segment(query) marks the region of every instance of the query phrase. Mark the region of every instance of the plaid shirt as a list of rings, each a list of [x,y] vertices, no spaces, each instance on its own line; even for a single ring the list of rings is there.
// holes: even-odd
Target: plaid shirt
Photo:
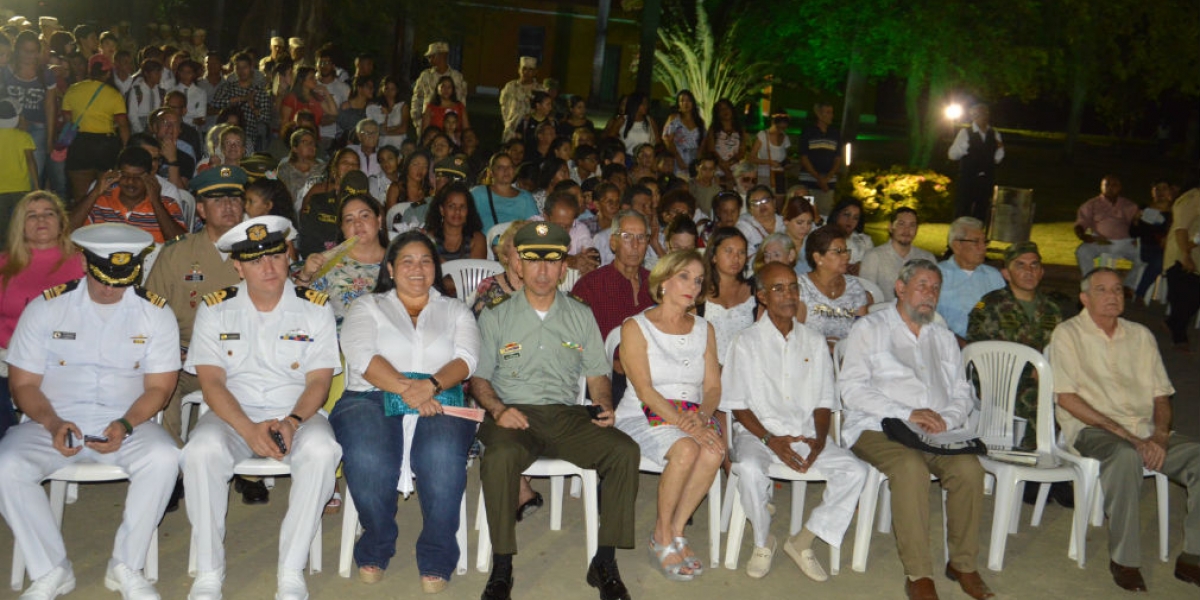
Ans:
[[[593,271],[582,277],[572,289],[572,293],[589,305],[595,317],[602,336],[606,338],[611,331],[620,326],[625,319],[655,305],[649,294],[649,271],[644,268],[639,268],[639,287],[635,298],[632,283],[621,274],[614,265],[610,264]]]
[[[216,89],[209,103],[219,111],[231,105],[232,101],[239,98],[250,96],[242,111],[245,119],[244,129],[252,140],[265,134],[272,118],[273,108],[270,95],[264,85],[255,81],[248,87],[242,87],[236,77],[223,80]]]

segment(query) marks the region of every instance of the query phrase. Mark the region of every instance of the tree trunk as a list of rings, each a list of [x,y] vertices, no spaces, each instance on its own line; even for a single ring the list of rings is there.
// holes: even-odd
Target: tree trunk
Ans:
[[[841,128],[842,143],[851,143],[856,139],[867,80],[868,69],[860,52],[856,48],[853,52],[845,87],[843,117]]]
[[[1066,138],[1063,153],[1063,160],[1068,163],[1074,162],[1078,142],[1080,134],[1085,104],[1088,98],[1088,84],[1085,67],[1077,61],[1073,74],[1073,83],[1070,96],[1070,107],[1067,125]]]
[[[920,103],[922,94],[925,90],[927,83],[927,75],[923,61],[919,60],[914,60],[905,85],[905,112],[908,123],[909,164],[915,166],[920,152],[921,125],[922,115]]]
[[[597,8],[597,14],[594,47],[591,86],[588,104],[593,107],[598,106],[600,99],[607,37],[608,21],[611,9],[611,0],[599,0]]]
[[[661,0],[645,0],[642,15],[638,69],[636,81],[636,90],[648,94],[651,89],[654,60],[654,50],[658,39],[657,35],[661,14]]]
[[[937,147],[938,135],[943,126],[941,106],[937,99],[943,98],[947,87],[948,77],[943,64],[939,63],[934,65],[930,72],[927,100],[924,113],[925,117],[921,133],[921,141],[920,152],[914,165],[921,168],[928,168],[932,161],[934,151]]]

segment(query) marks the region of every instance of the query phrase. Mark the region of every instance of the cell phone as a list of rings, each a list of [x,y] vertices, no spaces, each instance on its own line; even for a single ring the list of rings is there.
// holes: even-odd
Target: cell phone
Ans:
[[[66,448],[74,448],[74,435],[72,431],[68,430],[68,434],[66,437]]]
[[[589,415],[592,420],[596,420],[600,419],[600,415],[604,409],[604,407],[599,405],[587,405],[586,408]]]
[[[279,431],[275,430],[271,430],[270,435],[274,442],[275,442],[281,453],[287,453],[287,447],[285,443],[282,435]]]
[[[109,437],[99,435],[84,435],[84,442],[87,443],[89,442],[94,443],[106,443],[109,441]]]

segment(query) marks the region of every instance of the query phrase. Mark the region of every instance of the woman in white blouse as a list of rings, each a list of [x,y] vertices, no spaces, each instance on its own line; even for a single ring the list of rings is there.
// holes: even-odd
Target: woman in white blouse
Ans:
[[[342,326],[341,337],[347,372],[346,391],[329,417],[343,451],[344,473],[365,532],[355,545],[354,554],[362,582],[378,583],[395,551],[398,529],[395,519],[399,488],[410,493],[414,474],[424,523],[416,544],[416,560],[423,590],[432,594],[444,589],[458,561],[459,551],[455,535],[459,527],[459,508],[466,485],[467,453],[474,436],[475,422],[443,414],[443,405],[462,404],[461,384],[475,369],[481,338],[471,311],[461,302],[440,292],[442,277],[434,245],[424,234],[414,230],[399,235],[390,243],[375,291],[354,302]]]

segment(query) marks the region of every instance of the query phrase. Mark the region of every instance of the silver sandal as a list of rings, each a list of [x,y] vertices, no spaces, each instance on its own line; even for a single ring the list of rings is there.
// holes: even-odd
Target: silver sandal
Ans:
[[[668,580],[685,582],[694,580],[694,574],[680,572],[684,569],[691,569],[690,565],[683,558],[674,542],[669,543],[665,545],[658,545],[651,536],[649,549],[651,554],[652,559]],[[677,563],[669,564],[665,562],[667,557],[673,554],[680,557],[681,561]]]
[[[674,538],[673,542],[684,562],[691,571],[693,577],[702,575],[704,570],[702,562],[694,552],[690,557],[683,553],[684,549],[689,547],[689,541],[684,537],[680,536]]]

